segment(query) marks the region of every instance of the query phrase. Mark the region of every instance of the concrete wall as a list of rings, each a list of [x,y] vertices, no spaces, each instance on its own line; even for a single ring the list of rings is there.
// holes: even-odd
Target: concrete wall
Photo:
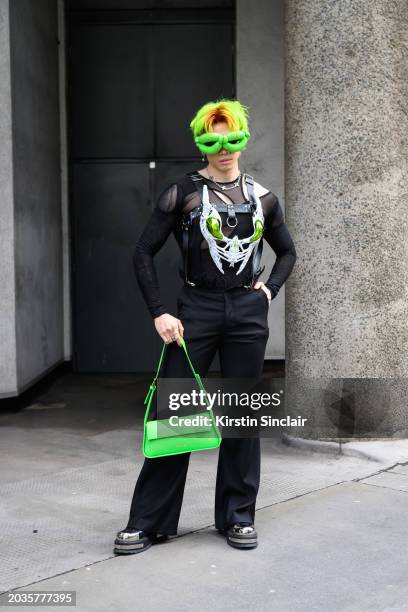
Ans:
[[[0,367],[3,373],[0,392],[5,395],[12,395],[23,390],[63,359],[63,318],[60,169],[60,160],[58,66],[58,36],[57,3],[53,0],[20,0],[9,3],[10,37],[10,71],[4,65],[0,91],[7,89],[7,76],[11,73],[11,103],[13,156],[6,159],[6,166],[2,165],[2,182],[8,191],[8,231],[5,239],[10,242],[14,233],[14,263],[9,255],[7,263],[8,273],[15,276],[15,309],[11,307],[12,280],[8,279],[7,294],[7,312],[1,313],[2,326],[7,320],[14,329],[13,316],[15,323],[15,349],[13,345],[13,332],[6,338],[8,350],[2,350]],[[13,183],[14,201],[10,202],[11,178]],[[7,47],[7,35],[3,33],[1,45]],[[14,208],[14,231],[12,226],[10,210]],[[2,109],[7,107],[7,91],[3,100]],[[1,4],[5,14],[7,3],[3,0]],[[17,372],[8,364],[14,364]]]
[[[257,181],[277,195],[284,210],[284,65],[283,40],[284,0],[259,0],[254,4],[244,0],[237,0],[236,61],[237,87],[237,98],[250,108],[250,126],[252,138],[247,149],[242,156],[241,170],[251,173]],[[276,298],[272,301],[269,311],[269,322],[270,334],[266,352],[266,358],[285,358],[285,300],[283,287]],[[265,281],[271,270],[276,257],[268,244],[264,241],[263,261],[265,270],[260,280]]]
[[[16,388],[17,382],[16,358],[15,319],[14,241],[13,181],[12,148],[11,88],[10,77],[9,5],[9,0],[0,0],[0,144],[0,183],[1,203],[0,226],[0,355],[0,396],[5,393]]]

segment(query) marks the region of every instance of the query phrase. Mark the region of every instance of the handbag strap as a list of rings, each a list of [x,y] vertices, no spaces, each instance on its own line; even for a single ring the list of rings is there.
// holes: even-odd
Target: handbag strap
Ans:
[[[150,406],[150,401],[157,387],[157,381],[162,364],[165,351],[167,344],[164,342],[157,368],[156,373],[149,387],[148,391],[144,400],[144,405],[148,404],[148,409],[145,415],[145,420],[146,422]],[[187,359],[194,376],[200,388],[204,393],[205,402],[207,406],[210,406],[206,391],[203,384],[200,376],[198,372],[196,372],[189,356],[184,338],[180,335],[180,339]]]

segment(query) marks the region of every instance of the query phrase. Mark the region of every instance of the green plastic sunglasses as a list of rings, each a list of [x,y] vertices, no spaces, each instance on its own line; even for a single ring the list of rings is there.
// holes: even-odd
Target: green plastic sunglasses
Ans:
[[[205,154],[216,154],[223,148],[230,152],[242,151],[246,147],[250,134],[248,130],[240,130],[238,131],[230,132],[226,134],[221,134],[214,132],[210,132],[204,133],[195,138],[195,142],[200,151]]]

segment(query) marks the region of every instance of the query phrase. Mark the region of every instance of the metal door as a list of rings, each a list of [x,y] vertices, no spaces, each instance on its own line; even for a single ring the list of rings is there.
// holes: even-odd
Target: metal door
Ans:
[[[71,217],[73,288],[73,329],[74,369],[80,372],[119,372],[150,371],[156,366],[161,343],[136,282],[132,262],[134,247],[161,190],[186,172],[203,166],[191,137],[189,123],[199,106],[209,100],[235,96],[234,53],[234,16],[231,8],[209,9],[97,10],[94,2],[92,10],[77,10],[78,4],[74,2],[67,14],[68,32],[68,91]],[[171,313],[176,313],[176,297],[182,282],[178,274],[182,258],[173,236],[154,258],[163,298]]]

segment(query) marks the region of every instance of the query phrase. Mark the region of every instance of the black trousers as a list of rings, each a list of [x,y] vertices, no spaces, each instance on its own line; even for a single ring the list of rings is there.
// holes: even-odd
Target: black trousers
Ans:
[[[218,290],[195,287],[184,284],[178,299],[178,315],[184,327],[184,336],[191,360],[196,371],[204,378],[218,349],[222,377],[259,379],[262,374],[266,345],[269,335],[267,316],[269,305],[265,291],[240,287],[229,290]],[[168,457],[145,459],[134,490],[127,527],[152,532],[176,535],[189,463],[190,452]],[[215,497],[215,528],[224,529],[237,522],[255,522],[255,506],[260,480],[260,438],[223,438],[219,450]],[[184,350],[174,342],[167,346],[160,373],[161,377],[183,378],[192,376]]]

